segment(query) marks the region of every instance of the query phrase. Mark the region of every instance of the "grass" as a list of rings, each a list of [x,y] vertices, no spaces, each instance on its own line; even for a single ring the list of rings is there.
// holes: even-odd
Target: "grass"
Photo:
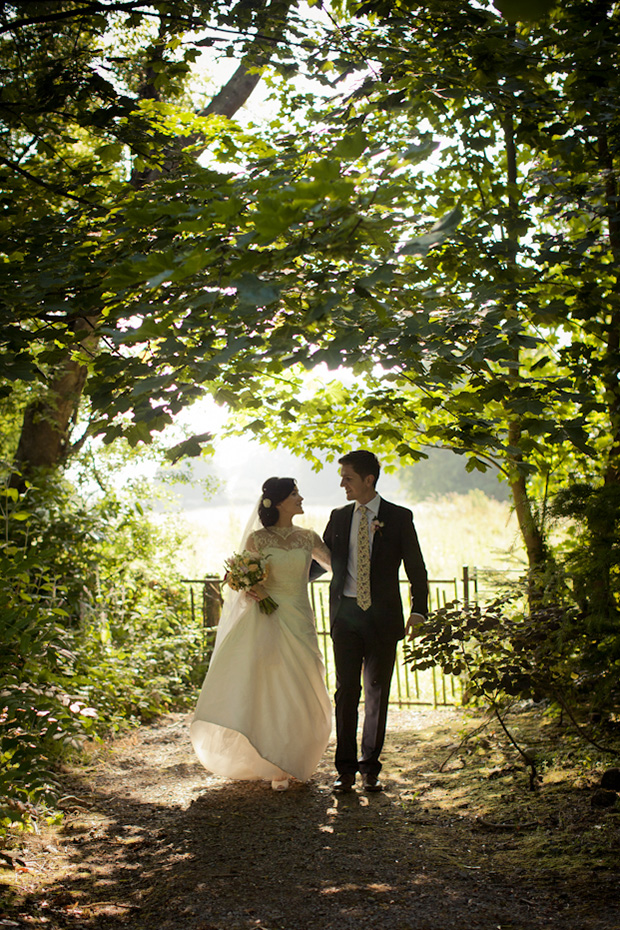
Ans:
[[[517,570],[525,568],[525,557],[515,518],[508,503],[491,499],[481,492],[473,491],[465,495],[453,494],[411,505],[405,499],[398,502],[411,507],[430,578],[439,579],[461,578],[464,565],[493,570]],[[206,575],[221,575],[225,558],[238,547],[240,538],[251,511],[250,505],[206,507],[180,515],[171,514],[159,518],[175,521],[183,520],[188,533],[187,547],[179,558],[188,577],[200,578]],[[314,529],[321,535],[329,517],[330,508],[306,506],[306,514],[298,519],[299,524]]]

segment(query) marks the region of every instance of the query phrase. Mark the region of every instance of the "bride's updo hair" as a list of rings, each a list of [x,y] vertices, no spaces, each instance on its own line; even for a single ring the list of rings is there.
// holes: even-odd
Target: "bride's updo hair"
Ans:
[[[276,505],[284,501],[297,487],[295,479],[289,478],[270,477],[264,483],[262,487],[262,495],[258,510],[258,516],[263,526],[267,527],[275,525],[278,519],[279,515]]]

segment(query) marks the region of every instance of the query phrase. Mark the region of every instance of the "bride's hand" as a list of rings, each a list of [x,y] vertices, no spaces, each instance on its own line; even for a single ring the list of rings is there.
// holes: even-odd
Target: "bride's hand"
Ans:
[[[250,598],[258,602],[262,600],[268,596],[268,593],[262,585],[263,584],[258,583],[248,590],[247,593]]]

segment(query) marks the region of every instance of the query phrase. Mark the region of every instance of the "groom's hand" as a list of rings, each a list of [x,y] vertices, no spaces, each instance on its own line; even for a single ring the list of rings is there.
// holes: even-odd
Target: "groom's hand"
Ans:
[[[414,612],[412,612],[406,624],[405,631],[406,638],[411,640],[422,634],[424,625],[426,621],[426,617],[424,615]]]

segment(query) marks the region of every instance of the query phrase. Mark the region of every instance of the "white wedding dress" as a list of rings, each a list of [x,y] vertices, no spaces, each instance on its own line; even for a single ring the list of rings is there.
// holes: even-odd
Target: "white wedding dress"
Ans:
[[[269,574],[264,586],[279,607],[268,616],[260,611],[257,603],[244,594],[228,593],[213,653],[189,732],[199,761],[211,772],[234,779],[281,779],[290,774],[303,782],[308,779],[321,759],[330,735],[332,710],[325,684],[325,672],[308,595],[309,566],[313,557],[329,569],[329,552],[318,535],[312,531],[294,526],[286,528],[261,528],[249,536],[245,548],[268,557]]]

